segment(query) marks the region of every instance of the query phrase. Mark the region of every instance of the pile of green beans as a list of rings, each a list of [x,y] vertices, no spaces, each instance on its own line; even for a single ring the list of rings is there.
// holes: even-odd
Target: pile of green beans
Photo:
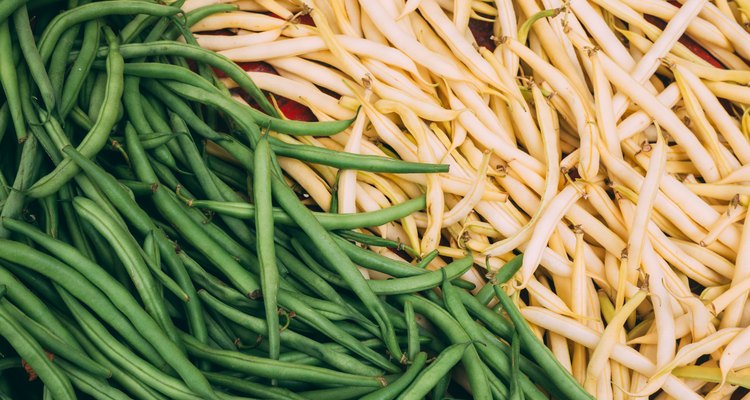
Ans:
[[[550,398],[577,399],[589,397],[526,326],[513,302],[498,286],[479,289],[460,277],[476,263],[471,253],[450,261],[440,270],[425,269],[438,255],[437,251],[419,257],[408,247],[373,235],[368,229],[399,220],[426,207],[424,196],[377,211],[355,214],[314,213],[288,184],[276,155],[339,168],[388,173],[421,174],[448,172],[447,165],[413,163],[386,157],[364,156],[281,142],[274,134],[328,136],[346,129],[352,121],[304,122],[284,120],[243,70],[226,58],[195,46],[187,27],[205,16],[234,9],[228,5],[210,5],[183,15],[180,0],[168,5],[153,1],[7,0],[0,2],[0,352],[0,399],[291,399]],[[221,71],[257,102],[257,109],[235,102],[213,72]],[[495,275],[497,285],[511,278],[521,264],[519,255]],[[231,164],[212,156],[205,150],[208,142],[221,147],[238,162]],[[405,260],[391,260],[366,247],[393,247]],[[367,281],[358,267],[389,275],[392,279]],[[488,305],[497,298],[510,318]]]

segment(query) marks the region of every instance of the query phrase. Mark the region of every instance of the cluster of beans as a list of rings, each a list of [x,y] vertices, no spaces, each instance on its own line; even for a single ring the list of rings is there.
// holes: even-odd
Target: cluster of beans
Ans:
[[[287,145],[268,136],[268,130],[293,135],[332,135],[346,128],[350,121],[306,123],[283,120],[238,65],[193,45],[187,26],[222,7],[207,7],[183,16],[177,3],[169,6],[145,1],[65,2],[6,0],[0,3],[0,73],[2,84],[0,126],[0,398],[191,399],[263,398],[268,399],[404,399],[460,397],[541,399],[550,396],[577,399],[587,396],[537,339],[503,291],[492,284],[472,295],[473,285],[458,278],[475,263],[470,254],[434,272],[423,269],[437,253],[407,263],[383,257],[358,245],[400,246],[362,233],[358,229],[381,225],[425,208],[424,197],[375,212],[349,215],[312,213],[288,184],[276,160],[276,154],[340,168],[399,173],[445,172],[447,166],[410,163],[388,158],[351,155],[300,145]],[[216,69],[235,80],[258,103],[260,111],[234,101],[213,74]],[[234,165],[207,155],[203,146],[209,141],[218,144],[238,162]],[[365,281],[357,266],[393,276],[393,280]],[[512,276],[521,264],[519,255],[496,277],[499,284]],[[500,304],[511,319],[499,313]],[[183,34],[186,43],[173,40]]]

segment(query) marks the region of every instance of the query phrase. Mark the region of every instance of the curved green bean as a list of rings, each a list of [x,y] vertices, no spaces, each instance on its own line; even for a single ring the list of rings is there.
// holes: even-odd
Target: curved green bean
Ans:
[[[453,367],[460,362],[470,343],[458,343],[450,346],[443,350],[434,361],[417,376],[398,398],[400,400],[417,400],[424,399],[434,386],[437,385],[441,378],[450,373]]]
[[[118,282],[110,274],[102,273],[100,267],[84,256],[73,247],[63,242],[50,238],[27,224],[18,221],[4,220],[3,224],[10,229],[27,237],[84,274],[86,278],[80,277],[82,287],[87,279],[101,289],[122,312],[128,316],[138,331],[150,344],[146,351],[142,350],[144,344],[142,339],[132,345],[148,358],[153,359],[157,354],[180,375],[192,390],[208,398],[212,397],[212,391],[208,383],[197,368],[191,363],[177,345],[167,337],[156,322],[141,307],[132,295]],[[58,273],[63,273],[69,267],[65,266]],[[73,276],[75,272],[71,271],[67,274]],[[155,361],[157,365],[161,366],[161,362]]]
[[[266,127],[274,131],[291,135],[326,136],[337,134],[351,125],[353,119],[340,121],[308,122],[278,119],[262,113],[252,107],[240,103],[215,91],[207,91],[195,86],[175,81],[164,81],[163,84],[180,95],[191,100],[214,107],[230,114],[235,120],[250,117],[256,124]]]
[[[367,366],[356,359],[343,353],[331,351],[319,343],[289,329],[285,329],[280,334],[281,343],[286,347],[297,350],[313,357],[318,358],[341,371],[354,374],[370,376],[377,376],[383,374],[380,370]],[[199,295],[206,304],[220,314],[232,321],[261,335],[267,333],[267,324],[261,319],[242,312],[222,303],[218,299],[204,291],[199,291]]]
[[[111,377],[111,372],[106,368],[92,359],[81,350],[74,346],[70,346],[57,336],[57,334],[41,324],[35,321],[9,302],[2,300],[0,304],[26,331],[46,349],[52,352],[58,356],[68,360],[95,376],[105,379]]]
[[[199,358],[208,360],[215,364],[237,371],[269,379],[289,380],[321,384],[354,386],[379,387],[384,385],[383,378],[350,374],[312,366],[298,365],[275,360],[247,355],[239,352],[213,349],[200,343],[189,335],[183,334],[182,338],[186,345],[189,352]]]
[[[107,59],[107,82],[104,100],[100,109],[100,116],[77,148],[80,153],[89,158],[95,156],[106,144],[109,134],[117,121],[118,111],[120,107],[120,99],[123,93],[123,69],[124,61],[119,52],[119,45],[116,38],[111,30],[106,30],[105,34],[110,42],[109,53]],[[56,166],[54,170],[36,182],[26,193],[29,197],[44,197],[58,190],[64,184],[75,176],[80,169],[67,157]]]
[[[59,114],[63,119],[70,112],[75,105],[85,78],[88,74],[97,52],[100,39],[100,27],[98,19],[86,22],[83,31],[83,40],[77,57],[71,66],[69,75],[64,81],[60,101]]]
[[[55,47],[60,36],[69,28],[80,23],[102,17],[114,15],[127,15],[146,14],[154,16],[165,17],[172,16],[182,11],[179,8],[141,1],[114,0],[105,2],[95,2],[70,9],[56,16],[46,27],[41,36],[39,47],[40,52],[43,63],[48,61]]]
[[[381,295],[388,295],[412,293],[426,290],[434,288],[440,285],[444,278],[450,280],[457,278],[461,276],[473,266],[473,256],[470,255],[453,262],[438,270],[433,271],[420,275],[408,277],[385,280],[368,280],[368,284],[374,293]]]
[[[583,389],[583,388],[557,360],[551,351],[541,342],[536,337],[508,295],[504,292],[500,286],[494,286],[495,293],[501,304],[512,321],[521,340],[522,345],[539,365],[546,371],[549,378],[558,389],[561,396],[568,399],[594,399],[591,395]]]
[[[411,364],[404,374],[403,374],[394,381],[390,383],[385,387],[369,394],[361,398],[360,400],[391,400],[396,398],[401,392],[406,390],[423,370],[427,360],[427,354],[424,352],[419,352],[414,357]]]
[[[52,113],[56,106],[56,96],[49,77],[45,68],[45,62],[40,55],[31,26],[27,9],[25,4],[17,9],[13,15],[13,20],[16,33],[16,37],[30,73],[38,88],[48,113]],[[63,36],[64,31],[60,31],[58,36]]]
[[[0,53],[6,55],[0,58],[0,81],[6,98],[18,142],[23,142],[27,137],[26,123],[23,115],[16,68],[12,57],[13,51],[13,44],[8,21],[0,19]],[[3,5],[7,2],[2,2]]]
[[[76,398],[71,382],[58,366],[52,363],[38,342],[31,337],[4,308],[0,307],[0,336],[4,337],[15,351],[33,368],[35,372],[50,391],[54,395],[56,399],[67,400],[75,400]]]

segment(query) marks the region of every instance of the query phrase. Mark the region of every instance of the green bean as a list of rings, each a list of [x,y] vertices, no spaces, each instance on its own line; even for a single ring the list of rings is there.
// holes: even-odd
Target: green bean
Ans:
[[[343,305],[347,304],[338,292],[324,279],[309,268],[292,253],[282,246],[276,246],[276,252],[277,256],[281,262],[285,265],[292,275],[296,276],[314,292],[323,298],[331,301],[335,303]],[[292,243],[294,245],[294,238]]]
[[[61,103],[62,89],[65,79],[68,56],[74,45],[80,32],[80,26],[76,25],[67,30],[60,39],[60,43],[55,49],[50,59],[48,75],[58,107],[58,113]]]
[[[185,251],[180,251],[178,255],[182,261],[192,279],[200,286],[213,295],[225,302],[234,306],[247,305],[248,301],[247,297],[235,289],[227,285],[218,278],[210,274],[203,269],[201,265],[187,255]]]
[[[483,305],[487,306],[494,297],[494,291],[491,284],[485,284],[475,295],[475,299]]]
[[[320,147],[298,144],[294,145],[283,142],[275,138],[269,138],[272,149],[276,154],[301,160],[344,169],[353,169],[374,172],[417,173],[448,172],[448,165],[415,163],[385,157],[355,154],[332,150]],[[146,89],[159,98],[163,99],[170,108],[181,117],[201,136],[215,141],[223,147],[235,140],[229,136],[221,136],[196,115],[192,111],[183,100],[155,80],[152,84],[147,85]],[[200,76],[191,72],[195,81],[202,80]],[[206,82],[199,85],[204,86]]]
[[[152,191],[152,185],[140,181],[124,179],[120,179],[116,181],[122,186],[122,188],[135,196],[144,196],[151,195]]]
[[[353,120],[317,122],[305,122],[290,120],[284,120],[269,116],[249,106],[237,102],[229,97],[213,91],[207,91],[197,87],[175,81],[163,81],[165,86],[188,99],[217,108],[232,115],[235,120],[241,115],[243,119],[250,116],[253,121],[261,126],[267,127],[271,130],[292,135],[329,136],[340,132],[348,127]]]
[[[54,194],[41,199],[40,198],[40,203],[44,220],[45,230],[51,237],[58,237],[59,226],[57,202],[57,196]]]
[[[219,385],[241,393],[260,398],[272,400],[305,400],[306,398],[302,397],[287,389],[274,387],[270,387],[244,379],[238,378],[225,374],[210,372],[204,372],[204,375],[212,382]]]
[[[279,302],[285,307],[296,312],[297,315],[308,324],[327,336],[334,341],[346,347],[378,367],[390,372],[398,372],[397,368],[381,355],[364,346],[350,334],[345,331],[342,327],[348,326],[344,323],[333,324],[305,303],[297,298],[296,294],[288,292],[284,290],[280,290],[279,295]]]
[[[431,395],[433,399],[438,399],[443,400],[445,399],[447,390],[450,385],[452,378],[451,374],[446,374],[441,378],[433,388]],[[502,397],[499,398],[502,399]]]
[[[381,378],[357,375],[329,370],[317,367],[297,365],[275,360],[251,356],[237,352],[209,348],[188,335],[184,334],[182,338],[186,344],[189,352],[199,358],[208,360],[215,364],[232,370],[270,379],[291,380],[321,384],[377,387],[385,385]]]
[[[101,118],[97,119],[94,125],[76,149],[86,157],[90,158],[97,154],[106,143],[109,133],[115,125],[123,91],[123,66],[124,62],[118,51],[119,45],[111,30],[106,30],[105,35],[110,42],[109,53],[107,59],[107,73],[108,79],[104,101],[101,108],[107,112],[100,112]],[[66,182],[75,176],[79,170],[75,163],[66,158],[56,166],[55,170],[38,181],[26,191],[28,196],[35,197],[43,197],[58,190]]]
[[[174,65],[155,62],[132,62],[126,64],[124,70],[125,75],[133,76],[141,78],[148,78],[166,80],[168,79],[192,85],[208,91],[217,90],[211,83],[199,75],[187,68]],[[94,62],[93,67],[99,69],[103,68],[104,64],[100,62]],[[224,3],[220,5],[226,6]]]
[[[399,394],[407,389],[422,371],[427,361],[427,354],[424,352],[418,352],[412,360],[412,364],[406,371],[406,372],[385,387],[369,394],[361,398],[361,400],[391,400],[396,398]]]
[[[559,391],[560,395],[565,398],[572,399],[594,399],[591,395],[582,388],[566,369],[562,367],[550,350],[536,337],[508,295],[502,290],[500,286],[494,286],[495,293],[510,319],[513,323],[521,341],[521,344],[525,349],[544,370],[551,381]]]
[[[56,259],[38,251],[22,243],[4,240],[0,240],[0,258],[23,266],[47,277],[63,287],[69,290],[88,305],[99,315],[107,319],[111,326],[121,333],[126,340],[135,348],[147,355],[154,355],[154,347],[144,342],[142,337],[122,314],[102,293],[99,289],[93,286],[87,278]],[[23,223],[15,221],[3,220],[3,224],[7,227]],[[38,236],[45,237],[47,241],[56,241],[39,232]],[[98,265],[96,274],[109,276],[100,271]]]
[[[283,345],[288,348],[297,350],[303,353],[319,359],[344,372],[355,374],[370,376],[380,375],[381,371],[363,364],[357,360],[344,354],[330,351],[319,343],[295,332],[289,329],[286,329],[280,332],[280,339]],[[200,291],[199,294],[204,302],[212,308],[225,317],[241,326],[245,327],[258,334],[265,334],[267,331],[267,323],[261,319],[241,312],[222,303],[217,299],[204,291]]]
[[[0,18],[0,53],[5,55],[0,60],[0,81],[4,92],[18,142],[21,143],[26,140],[27,136],[26,124],[23,115],[17,77],[16,68],[12,55],[13,53],[13,46],[8,21]]]
[[[83,229],[72,206],[71,184],[65,184],[58,193],[64,221],[64,226],[67,227],[67,231],[72,245],[82,253],[86,258],[94,260],[94,256],[89,243],[85,238]],[[0,229],[4,229],[1,225]]]
[[[38,88],[44,103],[48,112],[52,113],[56,106],[56,100],[53,88],[36,44],[30,23],[28,12],[26,6],[22,6],[17,9],[13,15],[13,19],[17,40],[19,44],[23,55],[32,77]],[[65,32],[60,32],[61,36]]]
[[[407,328],[407,350],[408,360],[414,361],[415,358],[420,351],[419,332],[413,305],[408,299],[404,304],[404,312]]]
[[[208,384],[197,369],[191,364],[180,350],[164,333],[153,319],[145,312],[129,292],[113,278],[107,274],[102,274],[99,267],[72,247],[60,241],[49,238],[27,224],[16,221],[4,220],[3,224],[16,232],[21,233],[81,272],[93,283],[107,295],[119,309],[129,317],[138,331],[153,347],[147,346],[153,350],[142,353],[147,357],[153,359],[158,354],[181,376],[192,390],[205,397],[212,397]],[[144,348],[142,341],[132,346],[139,350]],[[81,287],[87,281],[81,278]],[[74,275],[72,269],[68,275]],[[156,365],[162,365],[157,360]]]
[[[11,118],[9,105],[7,101],[0,108],[0,143],[3,139],[8,130],[8,128],[11,122]],[[3,182],[2,182],[4,186],[9,186],[5,182],[3,177]],[[0,191],[4,191],[4,189],[0,189]],[[0,78],[0,84],[2,81]],[[7,193],[4,194],[7,196]]]
[[[425,269],[439,254],[439,252],[436,248],[435,250],[431,251],[420,260],[418,262],[415,266],[419,268]]]
[[[461,324],[450,314],[446,310],[424,298],[412,295],[397,295],[396,300],[403,304],[406,300],[410,300],[414,307],[415,311],[423,315],[441,330],[448,338],[454,344],[471,342],[471,338],[465,331]],[[487,384],[484,371],[481,369],[482,362],[476,349],[475,346],[470,346],[464,355],[463,364],[469,378],[474,398],[487,398],[491,397],[490,390]]]
[[[392,206],[375,211],[349,214],[335,214],[319,212],[313,212],[314,216],[326,230],[354,229],[379,226],[407,216],[414,212],[424,209],[425,205],[425,197],[421,196]],[[187,203],[193,207],[208,209],[217,213],[243,219],[255,219],[257,215],[256,209],[257,205],[245,203],[238,203],[203,200],[194,200]],[[274,208],[268,212],[274,222],[285,225],[296,226],[295,222],[282,209]]]
[[[414,400],[423,399],[438,382],[445,375],[449,374],[453,367],[461,361],[470,343],[458,343],[450,346],[440,353],[436,359],[426,368],[420,372],[418,376],[411,383],[398,398],[401,400]]]
[[[525,397],[523,391],[519,388],[520,384],[520,374],[521,374],[519,365],[520,359],[520,339],[518,335],[518,331],[514,331],[513,337],[511,341],[511,361],[512,367],[510,383],[510,400],[523,400]]]
[[[335,235],[332,236],[336,244],[355,263],[364,267],[396,277],[405,277],[418,275],[426,273],[427,271],[407,263],[394,260],[383,256],[373,252],[368,251],[354,244]]]
[[[102,17],[113,15],[128,15],[145,14],[163,17],[174,15],[180,12],[179,8],[146,2],[121,0],[103,2],[97,2],[77,7],[66,11],[58,15],[48,24],[41,36],[39,47],[43,63],[46,63],[53,51],[60,36],[70,27],[81,23],[87,21]]]
[[[211,15],[237,10],[239,6],[232,4],[210,4],[212,5],[203,6],[195,9],[187,13],[185,24],[185,28],[189,28],[201,20]],[[164,37],[171,40],[176,39],[179,35],[178,30],[173,28],[165,33]]]
[[[15,351],[24,359],[29,366],[33,368],[35,372],[46,386],[57,399],[77,399],[70,381],[57,365],[51,362],[38,342],[26,332],[4,308],[0,307],[0,336],[4,337]]]
[[[0,5],[0,22],[4,21],[17,9],[22,6],[26,4],[29,0],[4,0]],[[8,54],[7,52],[2,54]]]
[[[226,350],[232,350],[236,351],[238,348],[236,341],[231,337],[227,330],[212,317],[212,313],[209,312],[204,316],[209,336],[212,341],[216,343],[217,347]]]
[[[452,262],[439,270],[426,273],[422,275],[386,280],[370,280],[367,282],[373,292],[379,295],[387,295],[411,293],[431,289],[440,285],[444,278],[450,280],[454,279],[462,275],[470,269],[473,264],[473,256],[470,255]]]
[[[279,155],[293,158],[308,162],[331,166],[342,169],[350,169],[373,172],[392,173],[443,173],[449,171],[449,166],[445,164],[433,164],[412,162],[381,156],[355,154],[307,145],[291,144],[276,139],[271,141],[274,151]]]
[[[150,26],[154,25],[154,23],[160,19],[159,17],[145,14],[141,14],[133,17],[120,31],[120,37],[121,43],[126,44],[132,42],[144,30]]]
[[[279,271],[276,261],[274,238],[274,220],[271,213],[272,207],[271,182],[271,159],[272,155],[268,142],[267,136],[263,136],[257,144],[255,153],[253,177],[254,183],[254,201],[258,211],[255,221],[256,232],[262,233],[257,237],[256,250],[260,266],[260,273],[262,293],[266,315],[267,331],[271,359],[278,359],[280,350],[278,307]]]
[[[298,394],[309,400],[341,400],[360,399],[362,396],[377,390],[370,387],[340,387],[336,388],[324,389],[302,392]]]
[[[170,116],[173,130],[183,134],[178,137],[177,142],[185,158],[186,165],[189,165],[202,189],[207,196],[213,200],[225,200],[225,196],[204,161],[196,145],[190,136],[184,120],[177,115],[170,112]],[[222,220],[242,243],[246,245],[254,245],[256,239],[245,222],[222,215]]]
[[[12,357],[6,356],[7,357],[0,358],[0,372],[13,368],[22,368],[22,362],[20,358],[16,357]]]
[[[76,367],[62,360],[56,360],[61,368],[71,380],[72,384],[82,392],[87,394],[98,400],[124,400],[131,399],[125,393],[111,386],[104,380],[91,375],[87,372]]]
[[[347,283],[352,290],[362,301],[379,326],[389,350],[394,357],[401,358],[401,350],[396,342],[393,327],[380,299],[372,292],[364,278],[352,261],[335,243],[332,236],[321,226],[312,214],[312,212],[299,201],[294,193],[279,176],[274,175],[272,182],[273,191],[280,206],[295,220],[310,239],[311,243],[321,250],[321,255],[327,262]]]
[[[111,375],[111,371],[94,361],[78,348],[65,343],[57,334],[29,317],[9,302],[2,300],[0,304],[20,325],[24,329],[47,350],[52,352],[58,356],[68,360],[95,376],[102,378],[109,378]]]
[[[112,372],[112,379],[136,398],[146,400],[166,400],[166,398],[136,379],[106,357],[79,329],[70,322],[64,320],[67,328],[71,330],[77,341],[94,360],[98,362]]]
[[[481,343],[484,339],[479,326],[469,315],[460,299],[459,294],[460,290],[454,287],[448,279],[445,279],[442,287],[444,302],[448,311],[458,323],[469,338],[477,344],[472,344],[472,346],[491,368],[501,375],[504,379],[508,380],[511,375],[511,361],[507,355],[495,347],[486,345]],[[472,391],[478,390],[475,386],[477,381],[472,379],[472,374],[484,375],[481,380],[485,384],[483,389],[485,396],[491,397],[491,390],[486,380],[493,374],[486,374],[480,367],[470,372],[471,366],[467,365],[467,373],[469,376]],[[530,397],[543,398],[536,388],[529,381],[527,385],[522,388],[530,394]],[[507,389],[503,386],[502,392],[507,395]]]
[[[185,383],[161,371],[157,368],[141,359],[111,335],[101,323],[92,315],[74,298],[63,289],[61,294],[70,312],[89,339],[95,343],[99,350],[103,352],[112,360],[135,377],[158,391],[174,399],[196,400],[201,398],[189,390]],[[205,379],[201,374],[200,378]]]
[[[117,223],[91,200],[81,197],[74,197],[73,202],[74,207],[80,216],[89,222],[105,238],[128,272],[139,295],[145,306],[146,311],[157,321],[162,328],[174,341],[178,341],[176,330],[167,313],[162,299],[158,292],[156,283],[142,255],[140,247],[129,232]]]
[[[210,259],[213,264],[217,266],[234,285],[250,298],[254,298],[259,288],[258,281],[231,256],[221,249],[221,245],[203,234],[202,229],[185,215],[173,199],[169,196],[164,188],[157,186],[154,190],[153,196],[155,204],[160,212],[180,233],[189,243]],[[131,125],[127,125],[125,131],[131,161],[140,179],[146,182],[156,182],[155,174],[146,160],[145,153],[140,144],[137,136]]]
[[[278,113],[266,98],[260,89],[254,84],[245,71],[230,60],[219,54],[206,50],[194,45],[170,41],[156,41],[156,42],[133,44],[128,44],[123,46],[123,55],[127,58],[136,58],[158,56],[172,56],[183,57],[207,64],[222,71],[230,78],[234,81],[259,104],[261,110],[271,116],[278,117]],[[102,55],[105,50],[100,50],[99,54]]]
[[[18,218],[23,210],[25,199],[24,191],[32,184],[41,163],[41,154],[36,137],[32,135],[22,144],[21,156],[18,168],[11,191],[6,200],[0,213],[0,218]],[[0,238],[8,238],[10,233],[5,227],[0,227]]]
[[[106,88],[107,77],[106,73],[95,72],[94,84],[91,92],[89,95],[89,103],[81,106],[87,107],[86,109],[88,118],[92,121],[96,121],[100,112],[100,108],[104,101]]]

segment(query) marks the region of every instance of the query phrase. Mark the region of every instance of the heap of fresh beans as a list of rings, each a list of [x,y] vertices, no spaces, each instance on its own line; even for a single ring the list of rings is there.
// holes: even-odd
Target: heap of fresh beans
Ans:
[[[362,172],[323,165],[315,160],[279,162],[321,209],[345,212],[370,211],[424,196],[426,209],[368,232],[404,244],[417,256],[439,252],[428,268],[439,268],[470,249],[477,265],[463,277],[480,288],[520,251],[525,255],[519,274],[503,289],[563,367],[596,398],[746,399],[750,383],[750,225],[748,221],[750,170],[750,3],[746,0],[299,0],[187,0],[183,10],[214,9],[216,13],[190,27],[200,45],[241,64],[260,88],[273,94],[274,105],[284,116],[329,121],[355,119],[344,132],[327,138],[274,135],[286,145],[304,145],[362,155],[395,157],[406,161],[450,164],[450,171],[427,175]],[[410,261],[409,255],[373,242],[369,248],[397,261]],[[233,158],[217,146],[208,146],[209,153],[233,163]],[[229,76],[223,80],[231,88],[240,84]]]
[[[481,288],[462,278],[476,264],[473,253],[457,249],[449,256],[424,251],[372,233],[381,227],[404,228],[410,215],[430,207],[431,197],[422,195],[358,212],[334,201],[317,207],[293,166],[307,162],[346,172],[424,180],[449,172],[448,164],[403,160],[381,154],[363,154],[301,143],[301,139],[330,140],[352,125],[352,120],[307,122],[284,119],[275,97],[268,97],[233,61],[198,46],[188,27],[227,7],[198,7],[189,13],[180,9],[184,2],[7,0],[0,2],[0,356],[0,399],[299,399],[384,399],[459,398],[498,399],[591,398],[536,336],[502,286],[522,267],[523,255],[517,254]],[[240,89],[231,93],[218,76],[227,77]],[[233,93],[251,99],[257,109],[233,98]],[[368,246],[390,250],[383,254],[369,250]]]

